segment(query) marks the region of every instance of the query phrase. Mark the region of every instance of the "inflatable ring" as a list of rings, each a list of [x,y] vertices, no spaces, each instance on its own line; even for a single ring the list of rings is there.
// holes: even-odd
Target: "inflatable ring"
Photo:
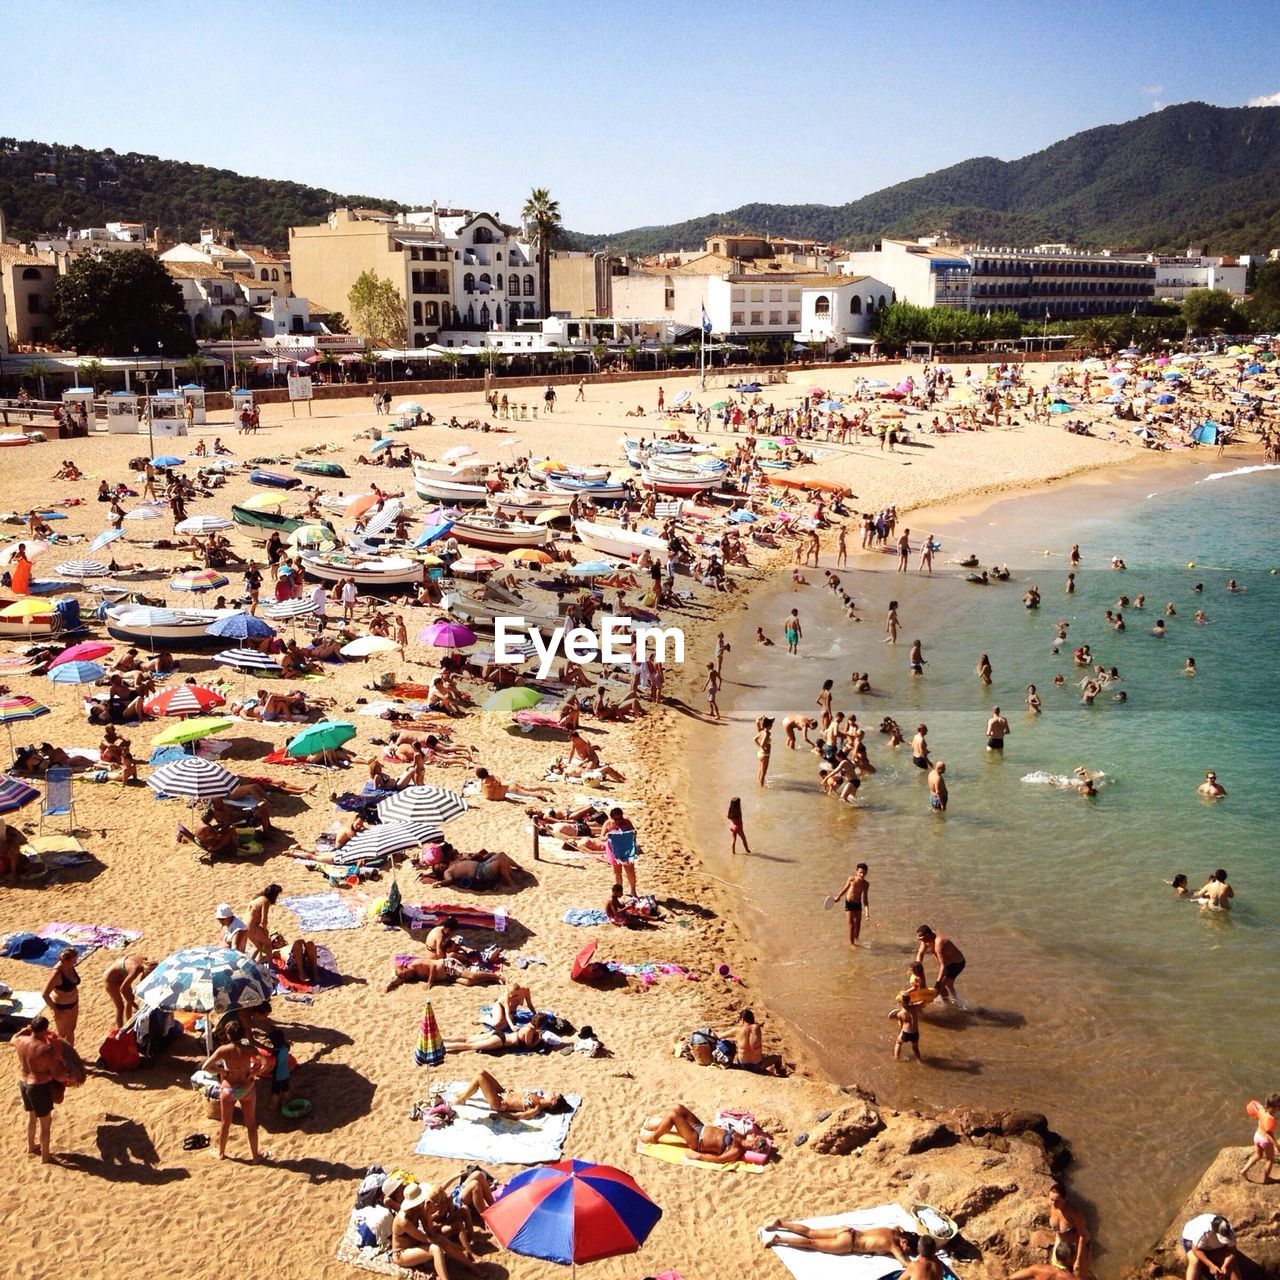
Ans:
[[[286,1102],[281,1108],[281,1115],[290,1120],[303,1119],[312,1113],[312,1103],[307,1098],[295,1097]]]

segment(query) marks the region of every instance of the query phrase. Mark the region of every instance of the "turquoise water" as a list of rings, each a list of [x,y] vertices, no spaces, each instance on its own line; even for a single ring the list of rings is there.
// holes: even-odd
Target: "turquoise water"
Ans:
[[[716,783],[698,830],[714,873],[741,887],[749,928],[763,955],[764,998],[814,1044],[831,1071],[900,1104],[978,1103],[1043,1110],[1076,1152],[1070,1182],[1097,1213],[1100,1275],[1115,1275],[1160,1233],[1219,1146],[1248,1141],[1243,1102],[1274,1087],[1279,1038],[1270,986],[1280,967],[1280,886],[1274,816],[1280,687],[1277,471],[1256,470],[1205,481],[1204,465],[1190,478],[1090,487],[1004,501],[941,532],[939,563],[968,551],[1013,566],[1014,583],[972,587],[952,568],[931,580],[893,575],[891,558],[841,574],[865,621],[849,623],[822,587],[780,592],[749,612],[727,668],[729,724],[697,731],[728,783]],[[823,678],[836,679],[836,706],[859,716],[878,775],[865,781],[856,808],[818,795],[815,756],[786,750],[778,731],[767,791],[754,787],[753,718],[809,711]],[[924,921],[955,937],[969,961],[958,987],[967,1010],[929,1010],[921,1039],[928,1065],[893,1064],[887,1013],[914,951],[913,928]],[[890,714],[908,734],[926,720],[933,757],[947,760],[952,803],[944,819],[928,811],[923,774],[874,730]],[[842,912],[822,909],[857,860],[871,863],[872,911],[861,950],[848,949]],[[1081,704],[1070,650],[1083,641],[1120,674],[1129,702]],[[1221,865],[1239,895],[1229,916],[1176,900],[1165,882],[1181,870],[1197,888]],[[1067,774],[1079,764],[1109,775],[1098,799],[1021,780],[1031,773]],[[752,643],[757,623],[774,635],[794,603],[806,626],[800,658]],[[741,793],[755,858],[725,855],[723,802]],[[1003,756],[985,751],[985,718],[998,702],[1013,726]],[[1117,635],[1102,619],[1121,593],[1147,595],[1145,610],[1123,609],[1129,630]],[[1067,549],[1078,541],[1085,557],[1074,598],[1063,595]],[[897,597],[904,626],[897,646],[882,643],[885,601]],[[1214,804],[1195,794],[1207,768],[1215,770],[1230,796]],[[907,675],[907,647],[918,635],[928,660],[923,680]],[[1163,640],[1148,633],[1168,600],[1177,608]],[[973,670],[981,653],[991,656],[995,684],[984,689]],[[1019,599],[1032,581],[1044,592],[1042,608],[1027,612]],[[1056,621],[1068,620],[1070,641],[1056,657],[1051,651]],[[873,695],[850,692],[851,670],[869,671]],[[1039,686],[1043,715],[1025,711],[1026,684]],[[1125,558],[1125,573],[1106,568],[1113,553]],[[1200,674],[1180,674],[1189,655]],[[1231,575],[1248,590],[1227,593]]]

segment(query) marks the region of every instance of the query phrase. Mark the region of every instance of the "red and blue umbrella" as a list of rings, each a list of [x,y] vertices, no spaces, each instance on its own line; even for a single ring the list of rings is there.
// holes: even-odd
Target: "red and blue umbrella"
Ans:
[[[663,1213],[627,1173],[609,1166],[573,1160],[528,1169],[512,1178],[503,1194],[482,1215],[499,1244],[513,1252],[563,1264],[573,1264],[634,1252],[642,1245]]]

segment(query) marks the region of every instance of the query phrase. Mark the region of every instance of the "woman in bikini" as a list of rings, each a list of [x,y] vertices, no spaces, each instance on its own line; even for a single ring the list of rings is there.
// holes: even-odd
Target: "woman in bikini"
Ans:
[[[67,947],[61,953],[43,992],[43,998],[53,1012],[55,1027],[58,1035],[74,1047],[79,1003],[78,989],[81,979],[76,967],[79,952],[73,947]]]
[[[257,1078],[270,1070],[270,1066],[255,1049],[251,1041],[245,1038],[242,1025],[234,1019],[225,1026],[224,1033],[227,1042],[212,1053],[201,1066],[200,1071],[217,1072],[221,1079],[219,1099],[221,1122],[218,1146],[218,1159],[226,1159],[226,1145],[236,1103],[240,1103],[253,1164],[260,1163],[255,1091]]]
[[[677,1103],[665,1116],[651,1117],[644,1122],[640,1136],[644,1143],[656,1143],[668,1133],[676,1133],[688,1148],[686,1159],[715,1164],[732,1164],[742,1159],[748,1151],[764,1152],[767,1148],[766,1140],[757,1136],[742,1137],[728,1127],[703,1124],[687,1107]]]
[[[557,1092],[546,1092],[538,1090],[506,1090],[488,1071],[481,1071],[461,1093],[451,1100],[455,1107],[469,1100],[478,1092],[482,1094],[491,1111],[514,1120],[526,1120],[535,1118],[545,1113],[561,1110],[564,1106],[564,1096]]]
[[[147,956],[138,954],[128,954],[113,963],[104,973],[104,987],[115,1007],[117,1028],[121,1027],[134,1016],[137,1010],[134,989],[136,982],[156,969],[157,962]]]
[[[471,1051],[493,1053],[502,1053],[506,1051],[526,1051],[540,1047],[545,1015],[539,1013],[518,1029],[481,1035],[466,1039],[445,1039],[444,1045],[447,1052],[460,1052]]]
[[[756,732],[754,737],[758,766],[757,775],[759,787],[764,788],[769,766],[772,746],[771,735],[774,719],[770,717],[761,716],[756,719]]]

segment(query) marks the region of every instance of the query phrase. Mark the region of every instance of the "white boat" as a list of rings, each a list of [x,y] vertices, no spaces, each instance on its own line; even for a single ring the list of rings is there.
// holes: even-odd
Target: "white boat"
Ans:
[[[610,468],[606,466],[577,466],[557,465],[546,459],[537,461],[530,461],[527,469],[533,477],[546,481],[557,479],[593,483],[608,482],[610,475]]]
[[[0,616],[0,639],[46,639],[61,632],[64,628],[63,618],[56,610],[56,600],[48,599],[48,613],[25,616]],[[0,598],[0,609],[15,602],[8,599]]]
[[[451,593],[446,607],[451,614],[475,629],[492,630],[495,617],[507,618],[509,627],[537,628],[548,633],[564,621],[554,612],[543,605],[530,603],[515,593],[488,581],[477,590]]]
[[[463,482],[435,475],[426,464],[415,462],[414,467],[414,485],[417,496],[425,500],[443,501],[453,504],[476,504],[485,502],[490,491],[486,483]]]
[[[223,618],[235,615],[238,610],[172,609],[124,603],[109,606],[105,611],[106,630],[112,638],[128,643],[171,649],[224,646],[226,640],[208,633],[209,626]]]
[[[551,538],[551,531],[548,526],[500,519],[489,513],[478,513],[464,516],[454,522],[451,533],[458,541],[474,547],[497,550],[544,546]]]
[[[556,517],[568,515],[573,501],[571,494],[529,489],[518,487],[489,494],[488,509],[495,513],[515,518],[532,519],[536,517]]]
[[[415,476],[421,475],[425,478],[463,484],[483,484],[495,469],[497,464],[487,460],[476,458],[464,462],[432,461],[416,461],[414,465]]]
[[[664,458],[690,455],[701,450],[704,446],[691,443],[661,439],[641,440],[624,435],[620,441],[628,461],[632,467],[639,467],[650,458]]]
[[[654,559],[664,563],[668,557],[667,545],[661,538],[623,528],[618,525],[608,525],[590,521],[580,520],[574,522],[574,529],[583,544],[595,551],[627,560],[635,558],[648,551]]]
[[[644,467],[641,471],[642,484],[664,494],[683,497],[689,497],[721,487],[725,479],[725,474],[721,472],[685,471]]]
[[[304,554],[302,558],[304,572],[308,577],[327,582],[335,582],[348,578],[353,579],[358,587],[376,588],[421,583],[423,576],[423,566],[420,561],[398,556],[367,557],[337,553],[325,554]]]

